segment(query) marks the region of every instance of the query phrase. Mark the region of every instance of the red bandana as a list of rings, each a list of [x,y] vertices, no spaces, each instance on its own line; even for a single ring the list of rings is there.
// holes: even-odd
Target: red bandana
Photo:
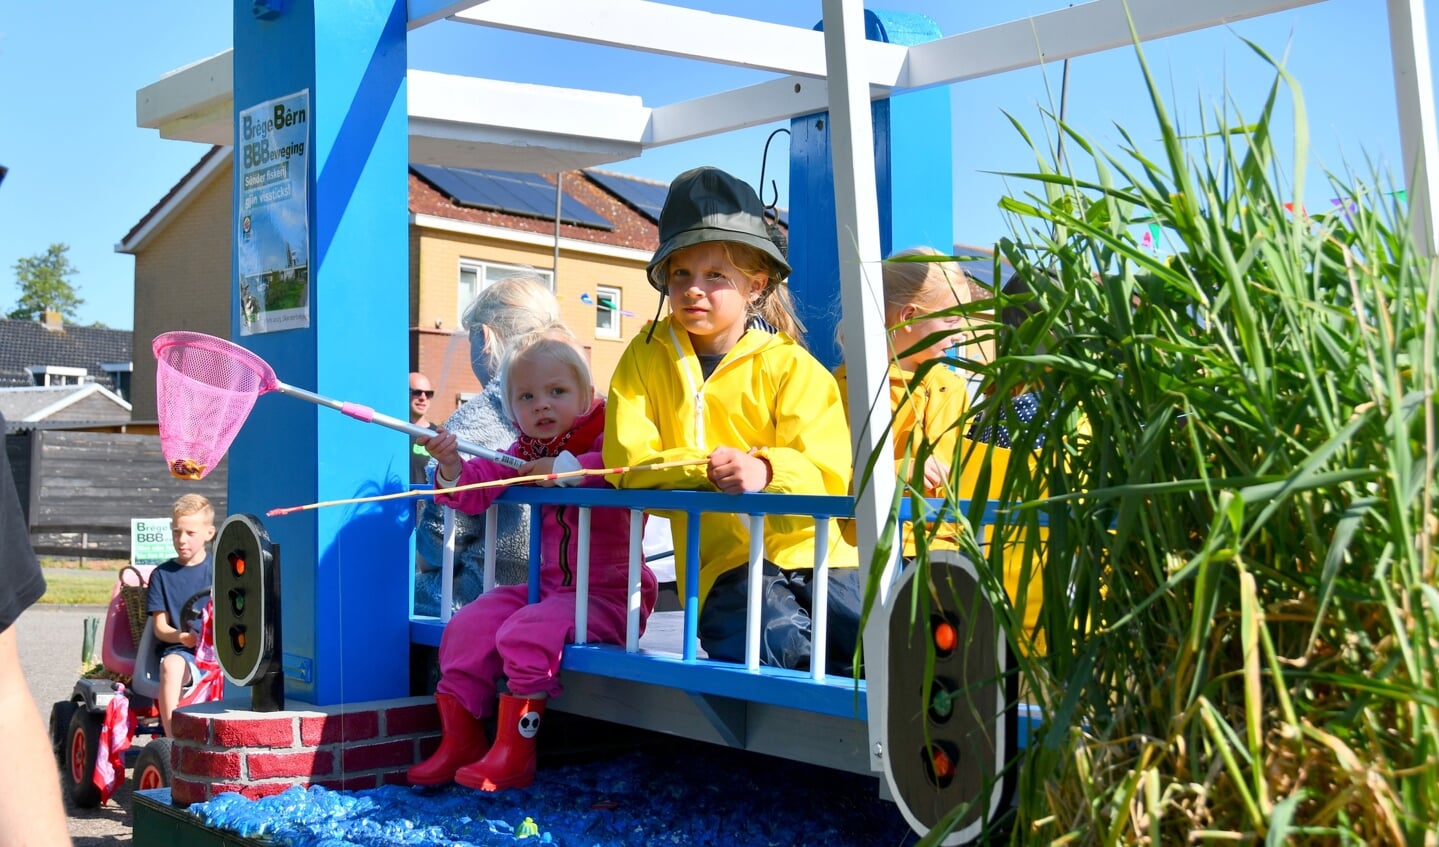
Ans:
[[[516,442],[515,451],[518,456],[526,461],[532,461],[539,458],[558,456],[572,441],[579,449],[571,453],[586,452],[603,433],[605,401],[596,397],[589,411],[581,415],[569,431],[548,441],[532,437],[521,433]]]

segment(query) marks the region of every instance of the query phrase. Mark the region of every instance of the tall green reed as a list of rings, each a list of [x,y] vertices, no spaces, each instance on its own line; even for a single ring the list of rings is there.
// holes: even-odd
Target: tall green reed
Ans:
[[[1032,461],[1008,464],[998,532],[1030,541],[1028,565],[1043,574],[1045,655],[1018,657],[1025,690],[1046,717],[1022,760],[1015,838],[1025,843],[1170,844],[1265,839],[1266,843],[1434,844],[1439,811],[1439,695],[1436,672],[1436,379],[1439,276],[1410,240],[1406,208],[1374,180],[1328,179],[1343,205],[1319,214],[1303,209],[1307,136],[1301,88],[1264,50],[1252,45],[1276,70],[1261,112],[1251,123],[1221,112],[1190,136],[1177,129],[1140,54],[1160,133],[1160,152],[1153,156],[1125,132],[1119,153],[1106,152],[1067,125],[1050,124],[1095,176],[1079,180],[1034,143],[1039,168],[1009,177],[1034,189],[1003,200],[1017,234],[998,246],[1033,292],[968,308],[1025,305],[1032,313],[1018,328],[977,321],[975,330],[997,347],[992,362],[962,362],[995,398],[1032,391],[1041,411],[1029,424],[1005,418],[1004,403],[980,403],[960,426],[1007,424]],[[999,548],[971,545],[1012,638],[1023,615],[1002,592]],[[1286,95],[1294,117],[1294,149],[1281,156],[1270,130]],[[1140,246],[1133,230],[1157,223],[1171,256]],[[968,441],[954,462],[986,460]]]

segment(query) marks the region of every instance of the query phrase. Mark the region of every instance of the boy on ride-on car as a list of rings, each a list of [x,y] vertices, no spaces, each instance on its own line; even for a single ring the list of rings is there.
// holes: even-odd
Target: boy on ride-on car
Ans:
[[[180,698],[184,685],[191,681],[191,667],[199,637],[195,631],[183,627],[185,622],[181,620],[183,606],[192,597],[212,588],[213,570],[208,554],[208,544],[215,537],[214,510],[207,498],[197,494],[185,494],[175,502],[172,509],[172,542],[177,556],[154,569],[149,579],[146,608],[153,620],[160,662],[160,688],[157,705],[165,735],[171,735],[171,716]]]

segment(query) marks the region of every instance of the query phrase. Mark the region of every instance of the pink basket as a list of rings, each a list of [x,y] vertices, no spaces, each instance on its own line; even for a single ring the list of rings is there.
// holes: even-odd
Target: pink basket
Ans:
[[[157,336],[152,347],[157,360],[157,405],[162,451],[173,476],[191,479],[202,479],[218,464],[235,438],[260,394],[274,389],[278,379],[267,363],[246,349],[206,334],[178,331]]]

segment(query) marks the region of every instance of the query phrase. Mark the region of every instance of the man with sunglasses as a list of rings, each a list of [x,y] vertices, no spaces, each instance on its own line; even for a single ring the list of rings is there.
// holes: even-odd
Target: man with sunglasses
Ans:
[[[434,430],[435,426],[427,418],[431,400],[435,393],[431,382],[423,373],[411,372],[409,376],[410,410],[410,423]],[[412,437],[411,441],[410,470],[411,483],[427,483],[426,468],[430,458],[426,450],[418,445]]]

